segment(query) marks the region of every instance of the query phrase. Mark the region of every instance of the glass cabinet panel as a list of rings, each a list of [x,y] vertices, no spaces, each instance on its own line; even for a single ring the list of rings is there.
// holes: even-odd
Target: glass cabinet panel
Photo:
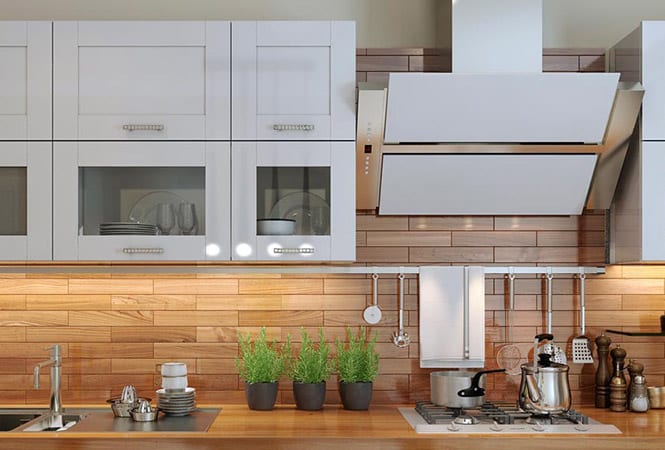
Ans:
[[[79,171],[79,235],[205,235],[205,167],[81,167]]]
[[[0,235],[7,236],[23,236],[27,235],[27,167],[0,167],[0,212]]]
[[[257,235],[283,234],[306,235],[330,235],[330,167],[257,167]],[[283,220],[287,221],[286,229],[280,228]]]

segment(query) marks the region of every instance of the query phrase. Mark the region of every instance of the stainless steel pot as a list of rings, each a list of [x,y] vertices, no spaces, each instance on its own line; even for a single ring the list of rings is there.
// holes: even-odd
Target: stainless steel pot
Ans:
[[[451,408],[470,408],[481,406],[485,400],[484,390],[485,382],[484,374],[505,371],[502,369],[475,372],[471,371],[444,371],[434,372],[430,373],[431,402],[437,405],[444,406]]]
[[[568,377],[569,367],[562,363],[551,362],[551,354],[541,353],[538,357],[538,361],[521,365],[522,377],[519,392],[519,405],[523,410],[539,414],[559,414],[568,411],[571,406],[571,397]],[[547,339],[551,340],[552,336],[548,334],[536,335],[534,349],[540,341]]]

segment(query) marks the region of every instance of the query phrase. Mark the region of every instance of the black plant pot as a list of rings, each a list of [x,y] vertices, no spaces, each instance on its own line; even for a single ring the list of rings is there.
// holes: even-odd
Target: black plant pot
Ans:
[[[352,382],[354,383],[339,382],[339,390],[340,396],[344,409],[351,410],[368,410],[372,398],[373,384],[372,382]]]
[[[276,401],[278,388],[278,382],[271,382],[253,383],[245,382],[245,391],[247,403],[250,409],[255,410],[272,410]]]
[[[314,383],[309,383],[297,382],[293,381],[293,389],[295,401],[297,409],[314,411],[322,409],[325,400],[326,388],[326,382]]]

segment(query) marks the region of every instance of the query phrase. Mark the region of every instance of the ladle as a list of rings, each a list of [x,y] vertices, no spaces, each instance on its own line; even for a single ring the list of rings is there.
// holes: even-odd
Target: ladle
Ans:
[[[410,343],[410,338],[404,330],[404,322],[403,318],[404,308],[404,279],[405,277],[403,273],[400,273],[398,277],[399,281],[399,328],[398,332],[394,333],[393,338],[393,343],[398,347],[403,348],[407,347]]]

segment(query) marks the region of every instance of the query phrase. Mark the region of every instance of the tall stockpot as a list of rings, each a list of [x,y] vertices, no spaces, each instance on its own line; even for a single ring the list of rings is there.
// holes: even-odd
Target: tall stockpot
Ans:
[[[484,371],[439,371],[430,373],[431,402],[437,405],[444,406],[451,408],[471,408],[481,406],[485,400],[485,378],[481,376],[488,373],[505,372],[504,368]]]

